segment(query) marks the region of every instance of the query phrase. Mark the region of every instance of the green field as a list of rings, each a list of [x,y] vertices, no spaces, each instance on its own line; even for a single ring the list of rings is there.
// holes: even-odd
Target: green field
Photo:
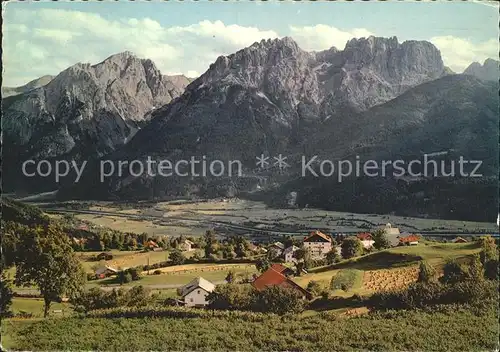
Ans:
[[[113,254],[113,259],[106,261],[106,264],[115,268],[125,268],[134,267],[142,265],[153,264],[168,260],[168,251],[161,251],[157,252],[151,251],[147,252],[139,251],[126,251],[112,250],[105,252]],[[94,272],[93,267],[102,264],[98,261],[89,261],[84,258],[98,255],[103,252],[77,252],[76,254],[81,260],[83,266],[86,272]]]
[[[328,314],[302,318],[255,315],[255,318],[233,315],[199,318],[131,318],[103,319],[89,318],[85,319],[69,318],[28,321],[7,320],[2,322],[2,331],[4,347],[19,350],[160,350],[183,351],[188,350],[207,351],[260,351],[265,350],[286,351],[332,351],[400,351],[404,350],[417,351],[491,351],[498,347],[497,315],[492,310],[477,315],[465,309],[450,309],[445,312],[433,312],[405,311],[373,314],[349,318],[339,318]]]
[[[34,318],[43,318],[43,310],[44,304],[43,299],[33,298],[13,298],[11,310],[12,310],[13,314],[18,314],[22,312],[31,313]],[[68,303],[62,303],[52,302],[50,310],[50,314],[53,316],[66,316],[71,315],[73,311]],[[53,312],[55,311],[63,311],[61,312]]]
[[[237,278],[252,274],[257,272],[254,264],[190,264],[188,265],[183,265],[181,269],[174,271],[176,266],[165,268],[163,269],[171,269],[171,270],[158,275],[152,274],[154,270],[149,270],[150,275],[144,274],[140,280],[122,285],[126,287],[140,285],[182,285],[186,284],[195,278],[201,276],[206,279],[213,282],[219,282],[224,280],[229,271],[233,271]],[[89,285],[96,286],[94,285],[104,286],[116,283],[114,278],[109,278],[100,280],[90,281]]]

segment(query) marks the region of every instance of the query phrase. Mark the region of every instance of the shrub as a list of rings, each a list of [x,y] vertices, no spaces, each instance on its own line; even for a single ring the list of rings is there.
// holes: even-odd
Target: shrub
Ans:
[[[330,287],[332,290],[341,289],[347,291],[353,287],[358,277],[358,271],[354,269],[344,269],[339,271],[336,275],[332,277]]]
[[[379,229],[372,233],[372,238],[374,242],[373,247],[378,250],[388,248],[390,247],[390,243],[386,235],[384,230]]]
[[[133,281],[136,281],[140,279],[141,278],[141,274],[142,268],[140,267],[137,267],[128,269],[127,270],[130,274]]]
[[[321,285],[316,281],[312,280],[308,283],[307,288],[307,290],[313,294],[313,296],[317,296],[321,294],[322,289]]]
[[[157,269],[158,270],[154,270],[153,274],[156,275],[160,275],[162,273],[161,270]]]
[[[233,283],[235,279],[235,275],[233,271],[229,271],[226,276],[225,279],[225,281],[229,283]]]
[[[100,261],[103,260],[111,260],[113,259],[113,255],[110,253],[104,253],[104,252],[97,255],[96,260]]]
[[[230,283],[216,286],[215,290],[208,295],[207,299],[209,302],[209,307],[213,309],[228,310],[245,310],[250,309],[252,301],[253,288],[249,285],[232,284]]]
[[[128,283],[132,282],[132,275],[128,272],[119,272],[122,274],[118,276],[120,284]]]
[[[466,274],[463,267],[455,260],[448,260],[445,264],[443,268],[443,275],[441,278],[441,282],[447,284],[451,284],[456,283],[464,279]]]
[[[277,314],[281,315],[301,312],[305,307],[304,301],[299,293],[293,289],[279,286],[270,286],[262,291],[254,291],[252,306],[252,311],[257,311]]]
[[[0,317],[7,317],[11,315],[10,306],[11,308],[12,302],[13,292],[11,286],[11,281],[5,276],[3,271],[1,275],[0,286]]]
[[[136,307],[145,306],[149,303],[150,297],[150,290],[146,288],[142,286],[135,286],[126,292],[125,296],[123,301],[124,305],[131,307]]]
[[[498,289],[496,281],[485,280],[483,276],[483,269],[478,256],[473,256],[466,267],[461,266],[454,262],[448,262],[446,265],[445,276],[441,283],[437,281],[422,282],[418,282],[411,285],[405,290],[383,292],[374,294],[369,300],[368,306],[379,309],[406,309],[425,308],[429,306],[463,304],[470,305],[481,309],[491,307],[496,301]]]
[[[262,257],[257,260],[255,264],[257,270],[262,273],[263,272],[267,271],[270,268],[271,264],[267,257]]]
[[[178,250],[173,250],[169,255],[169,259],[173,266],[174,265],[182,265],[186,260],[186,259],[182,252]]]
[[[490,260],[485,263],[484,270],[484,274],[486,279],[491,280],[498,280],[499,274],[499,261],[497,260]]]
[[[479,242],[481,248],[480,257],[481,262],[484,264],[490,260],[498,260],[498,255],[497,246],[493,237],[489,236],[482,236],[484,237],[480,237]]]
[[[129,290],[121,289],[114,289],[108,292],[104,291],[99,288],[95,287],[85,291],[81,292],[70,300],[74,310],[77,312],[87,312],[100,309],[105,309],[121,307],[137,307],[144,306],[152,302],[150,291],[142,286],[135,286]]]
[[[328,252],[326,256],[326,261],[328,265],[329,265],[333,264],[337,262],[341,259],[335,248]]]
[[[430,282],[435,280],[436,271],[435,270],[429,263],[425,261],[421,261],[420,264],[419,268],[419,272],[417,282]]]
[[[361,255],[363,251],[363,246],[361,242],[358,238],[354,237],[345,238],[341,245],[341,252],[343,259],[347,259]]]

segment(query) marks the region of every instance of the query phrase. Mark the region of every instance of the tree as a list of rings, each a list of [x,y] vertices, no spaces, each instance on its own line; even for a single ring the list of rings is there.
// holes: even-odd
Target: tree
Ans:
[[[426,283],[433,282],[435,279],[436,272],[434,268],[426,261],[421,261],[420,264],[419,268],[419,272],[417,282],[422,282]]]
[[[446,284],[453,284],[457,283],[461,281],[465,278],[465,272],[462,266],[455,260],[448,260],[445,264],[443,268],[443,275],[441,279],[442,282]]]
[[[258,271],[262,273],[266,271],[270,268],[271,264],[267,257],[263,257],[261,258],[260,258],[256,261],[255,265]]]
[[[123,245],[123,238],[115,232],[114,231],[112,236],[111,243],[111,247],[115,249],[121,249]]]
[[[225,245],[222,249],[222,257],[225,259],[234,259],[234,258],[236,255],[234,251],[233,250],[233,246],[231,245]]]
[[[240,236],[236,239],[235,253],[237,258],[243,258],[247,256],[247,252],[246,254],[249,245],[247,240]]]
[[[386,235],[384,230],[380,229],[378,229],[372,233],[372,238],[374,242],[372,246],[378,250],[388,248],[390,247],[390,243]]]
[[[361,242],[358,238],[354,237],[349,237],[345,239],[344,240],[341,245],[341,252],[343,259],[347,259],[361,255],[363,251],[363,246]]]
[[[326,254],[326,260],[328,265],[331,265],[337,262],[341,259],[338,253],[337,252],[336,248],[333,248],[331,251]]]
[[[485,272],[485,278],[489,280],[498,280],[499,272],[499,261],[497,260],[488,260],[484,266]]]
[[[126,271],[122,271],[118,272],[117,277],[117,279],[120,284],[124,284],[129,283],[133,281],[132,275],[129,270],[124,270]]]
[[[471,257],[468,263],[467,269],[465,273],[465,278],[471,280],[480,281],[484,279],[484,268],[482,263],[481,262],[480,257],[481,256],[476,254]]]
[[[204,248],[205,254],[205,258],[210,258],[211,255],[215,253],[214,245],[216,241],[215,231],[211,230],[207,230],[204,236],[205,247]]]
[[[185,261],[186,259],[182,252],[176,249],[169,254],[169,258],[170,262],[174,265],[182,265]]]
[[[282,315],[290,313],[300,313],[304,308],[304,302],[300,294],[295,290],[290,288],[272,285],[261,291],[254,291],[253,310],[267,312]]]
[[[297,259],[298,262],[302,262],[304,267],[307,269],[311,268],[314,264],[312,258],[309,248],[301,247],[293,253],[294,258]]]
[[[214,291],[207,296],[207,300],[209,303],[209,308],[213,309],[230,310],[244,310],[249,309],[252,301],[252,287],[249,285],[239,285],[230,283],[226,284],[217,285]]]
[[[233,271],[229,271],[225,279],[225,281],[229,283],[233,283],[235,279],[235,275]]]
[[[0,317],[7,317],[11,315],[10,309],[12,302],[13,292],[11,288],[11,281],[5,275],[3,269],[1,274],[0,289]]]
[[[48,317],[51,303],[60,300],[64,295],[70,296],[80,291],[85,282],[85,274],[78,259],[74,254],[69,238],[61,229],[53,225],[47,225],[49,226],[33,228],[26,234],[20,238],[20,244],[18,248],[15,283],[18,285],[27,286],[34,284],[38,287],[44,300],[44,317]]]
[[[142,267],[137,267],[133,268],[129,268],[127,271],[130,273],[132,280],[132,281],[136,281],[140,279],[141,277]]]
[[[322,290],[322,288],[318,281],[311,280],[308,284],[306,289],[314,296],[318,296],[321,294]]]
[[[480,260],[483,265],[490,260],[498,260],[499,256],[498,255],[497,246],[496,246],[494,238],[490,236],[482,236],[484,237],[480,237],[479,241],[481,249],[480,256]]]

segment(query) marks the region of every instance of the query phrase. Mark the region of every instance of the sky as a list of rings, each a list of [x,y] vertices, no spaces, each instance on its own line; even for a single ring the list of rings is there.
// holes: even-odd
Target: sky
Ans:
[[[349,38],[370,36],[397,37],[400,42],[407,40],[426,40],[432,42],[441,52],[444,63],[456,72],[461,72],[473,61],[483,62],[488,57],[498,59],[498,3],[494,1],[411,2],[407,1],[366,2],[244,1],[164,1],[122,1],[78,2],[46,1],[2,2],[3,29],[3,86],[16,87],[46,74],[55,75],[78,62],[95,64],[116,53],[128,50],[140,57],[152,59],[163,74],[184,74],[190,77],[200,76],[219,55],[227,55],[263,39],[291,36],[303,50],[324,50],[334,46],[342,50]]]

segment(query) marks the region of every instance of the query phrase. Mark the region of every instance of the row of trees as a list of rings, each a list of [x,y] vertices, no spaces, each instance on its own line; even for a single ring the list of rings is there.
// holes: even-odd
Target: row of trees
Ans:
[[[121,307],[138,307],[145,306],[155,301],[157,297],[151,294],[150,290],[141,286],[135,286],[127,290],[122,288],[113,290],[108,292],[96,287],[90,289],[86,291],[81,291],[72,297],[70,301],[74,310],[77,312],[83,312],[85,313],[93,310],[114,308]]]
[[[208,295],[209,308],[223,310],[245,310],[259,312],[273,313],[282,315],[301,312],[305,306],[305,302],[302,298],[299,293],[292,289],[278,286],[270,286],[260,292],[256,290],[250,285],[229,283],[231,284],[218,285],[214,291]]]

